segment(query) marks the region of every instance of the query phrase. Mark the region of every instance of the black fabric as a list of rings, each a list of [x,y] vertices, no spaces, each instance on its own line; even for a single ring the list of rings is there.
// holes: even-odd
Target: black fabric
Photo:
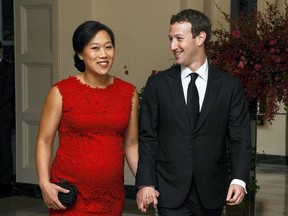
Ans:
[[[0,193],[4,194],[3,190],[7,191],[6,187],[8,188],[11,186],[13,170],[13,163],[11,141],[11,132],[15,127],[15,98],[14,69],[14,65],[8,62],[4,58],[0,62],[0,182],[1,186]]]
[[[5,119],[9,120],[14,121],[15,117],[15,93],[14,72],[14,66],[13,64],[8,62],[4,59],[0,62],[0,119]]]
[[[1,184],[10,185],[12,180],[13,166],[12,146],[11,145],[11,136],[12,124],[10,120],[2,119],[0,117],[0,182]]]
[[[198,119],[199,111],[199,96],[197,88],[195,82],[198,76],[198,74],[196,73],[191,73],[190,76],[191,76],[191,80],[188,86],[187,97],[187,107],[189,115],[193,128],[195,128],[196,123]]]
[[[65,206],[68,207],[72,205],[76,202],[77,198],[78,192],[77,188],[69,183],[64,179],[62,179],[60,183],[52,182],[55,184],[56,184],[61,187],[69,190],[69,193],[61,193],[63,192],[58,193],[58,197],[60,202]]]
[[[192,210],[188,208],[184,205],[183,205],[178,208],[174,209],[164,208],[158,207],[158,215],[161,216],[197,216],[191,211]]]
[[[223,212],[223,208],[212,209],[208,209],[204,207],[199,197],[199,196],[195,183],[194,177],[193,176],[190,190],[184,205],[194,213],[191,215],[204,216],[221,216]]]
[[[209,65],[207,85],[203,102],[196,126],[192,127],[189,117],[181,80],[181,67],[177,65],[148,78],[141,102],[139,114],[139,158],[135,186],[139,187],[145,185],[154,185],[161,194],[158,199],[158,207],[174,209],[182,205],[186,200],[192,180],[192,176],[194,176],[199,198],[206,209],[214,209],[221,208],[225,205],[229,182],[227,155],[227,148],[230,147],[233,176],[245,181],[248,179],[251,162],[251,142],[250,117],[240,80],[221,70]],[[228,145],[227,145],[227,139],[234,141]]]

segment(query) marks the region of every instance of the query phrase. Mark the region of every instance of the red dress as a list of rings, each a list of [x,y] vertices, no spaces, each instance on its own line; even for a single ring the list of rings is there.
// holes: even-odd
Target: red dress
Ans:
[[[116,216],[121,216],[124,204],[124,150],[123,137],[131,115],[132,99],[135,90],[134,86],[118,78],[114,77],[114,82],[104,89],[98,88],[93,88],[80,82],[74,75],[55,84],[58,88],[62,96],[62,116],[58,131],[59,133],[59,146],[52,164],[51,171],[51,181],[59,181],[64,178],[77,187],[79,191],[76,204],[66,210],[50,210],[50,215],[71,215],[75,216],[79,215]]]

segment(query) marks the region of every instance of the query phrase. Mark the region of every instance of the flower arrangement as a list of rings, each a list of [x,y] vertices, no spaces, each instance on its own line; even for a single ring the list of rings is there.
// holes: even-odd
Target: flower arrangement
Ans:
[[[250,102],[257,100],[263,108],[262,113],[264,120],[271,122],[275,117],[280,108],[282,102],[286,111],[288,107],[288,20],[287,13],[288,9],[287,2],[285,5],[286,15],[279,12],[276,4],[270,4],[266,1],[267,8],[264,12],[260,12],[256,9],[251,13],[240,13],[237,17],[232,17],[218,8],[224,16],[224,18],[230,25],[232,31],[228,31],[223,28],[212,31],[217,40],[212,41],[207,49],[207,54],[212,63],[218,67],[236,76],[240,79],[244,89],[247,100]]]

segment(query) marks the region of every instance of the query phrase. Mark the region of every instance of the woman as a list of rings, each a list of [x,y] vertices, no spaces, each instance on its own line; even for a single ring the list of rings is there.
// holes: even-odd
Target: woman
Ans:
[[[75,53],[74,60],[75,66],[81,73],[58,82],[52,87],[45,101],[41,118],[36,148],[36,164],[40,187],[42,191],[44,201],[50,210],[50,215],[109,215],[113,216],[122,215],[124,203],[124,155],[132,172],[136,174],[138,155],[138,94],[134,86],[114,76],[108,74],[114,61],[115,47],[114,34],[108,27],[101,23],[94,21],[88,21],[78,26],[73,35],[73,46]],[[57,196],[59,192],[68,193],[69,191],[58,186],[51,182],[60,182],[62,178],[78,188],[78,196],[75,204],[67,208],[61,204]],[[50,170],[50,166],[53,141],[57,130],[59,135],[59,145]]]

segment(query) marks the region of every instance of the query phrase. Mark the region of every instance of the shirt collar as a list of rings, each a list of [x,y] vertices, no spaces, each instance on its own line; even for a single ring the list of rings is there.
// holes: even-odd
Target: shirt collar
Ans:
[[[200,77],[206,81],[208,80],[208,64],[207,57],[203,65],[195,71]],[[191,72],[192,74],[192,72],[189,68],[185,66],[181,66],[181,78],[182,80],[187,77]]]

